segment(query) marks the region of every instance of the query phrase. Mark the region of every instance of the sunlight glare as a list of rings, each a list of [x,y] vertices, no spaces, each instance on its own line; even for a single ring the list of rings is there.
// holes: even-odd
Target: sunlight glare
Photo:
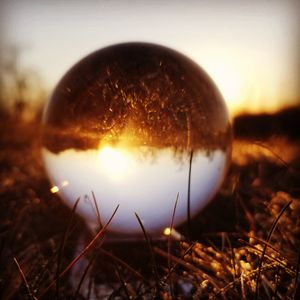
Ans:
[[[128,174],[131,168],[132,164],[132,158],[128,152],[126,150],[109,146],[103,146],[105,147],[99,149],[98,154],[98,158],[100,165],[101,163],[101,168],[111,179],[118,180],[122,178]]]
[[[167,236],[171,236],[174,240],[178,240],[178,241],[182,239],[182,237],[180,233],[176,230],[173,228],[172,227],[172,231],[170,227],[166,227],[163,232],[164,235]]]
[[[61,187],[65,187],[69,185],[69,182],[66,180],[64,180],[61,185]]]
[[[52,194],[59,192],[59,188],[57,186],[52,186],[54,187],[51,187],[50,191],[52,192],[50,193],[54,193]]]
[[[163,232],[165,234],[163,235],[169,236],[171,233],[171,229],[168,227],[166,227]]]
[[[224,97],[229,107],[230,112],[234,115],[240,110],[240,106],[244,96],[245,82],[245,73],[241,67],[237,66],[234,62],[220,58],[218,59],[214,59],[208,62],[206,65],[209,75],[213,78],[221,93]]]

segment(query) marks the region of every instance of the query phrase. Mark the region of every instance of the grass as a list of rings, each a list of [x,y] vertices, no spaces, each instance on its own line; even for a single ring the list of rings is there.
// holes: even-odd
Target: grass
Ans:
[[[76,214],[76,206],[72,212],[62,204],[56,194],[51,193],[39,152],[38,121],[27,122],[7,117],[0,127],[0,299],[7,299],[213,299],[299,299],[300,199],[300,140],[289,140],[283,135],[258,141],[236,139],[233,146],[233,161],[224,185],[214,200],[191,223],[176,228],[186,239],[179,242],[170,238],[165,241],[152,241],[140,222],[146,241],[106,244],[105,239],[107,224],[102,224],[98,214],[100,230],[94,236],[87,230],[83,222]],[[176,212],[175,198],[173,216]],[[170,219],[171,229],[174,223]]]

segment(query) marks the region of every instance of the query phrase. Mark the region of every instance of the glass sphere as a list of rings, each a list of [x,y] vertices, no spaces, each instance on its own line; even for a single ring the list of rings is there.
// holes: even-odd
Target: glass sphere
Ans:
[[[55,189],[68,206],[73,207],[76,201],[80,197],[76,212],[82,216],[91,227],[96,226],[101,221],[103,225],[108,221],[116,207],[120,206],[107,230],[127,234],[138,234],[142,232],[135,213],[140,217],[147,232],[159,234],[170,225],[176,198],[178,202],[174,220],[175,226],[187,220],[188,213],[192,218],[211,200],[221,185],[229,163],[231,148],[231,127],[225,103],[220,93],[210,78],[200,67],[187,57],[171,49],[157,45],[145,43],[123,43],[103,48],[87,56],[70,69],[57,85],[45,109],[43,119],[42,152],[47,172]]]

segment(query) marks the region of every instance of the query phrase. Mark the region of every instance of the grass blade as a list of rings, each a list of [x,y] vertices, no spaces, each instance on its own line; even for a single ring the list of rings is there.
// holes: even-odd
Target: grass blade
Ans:
[[[193,150],[191,150],[189,164],[188,182],[188,187],[187,194],[188,192],[187,199],[187,216],[188,234],[188,238],[191,239],[191,214],[190,203],[190,199],[191,181],[191,174],[192,166],[193,154]]]
[[[159,278],[157,264],[155,258],[151,241],[148,235],[140,218],[136,212],[135,215],[140,225],[148,247],[150,255],[152,270],[154,277],[156,280],[157,293],[160,289]]]
[[[30,298],[30,299],[37,300],[37,299],[33,294],[31,291],[30,287],[28,283],[24,273],[15,256],[13,259],[17,267],[23,281],[27,290],[28,294]]]
[[[132,267],[129,265],[124,261],[110,252],[102,248],[103,249],[99,249],[102,253],[110,258],[114,261],[121,265],[131,272],[131,273],[135,275],[135,277],[143,281],[145,281],[144,277],[137,271]]]
[[[179,195],[179,193],[177,193],[177,194],[173,210],[171,222],[170,227],[170,233],[168,237],[168,253],[171,253],[171,240],[173,227],[175,215],[178,201]],[[168,267],[170,270],[170,260],[168,260]]]
[[[129,293],[126,282],[125,281],[122,274],[121,273],[117,265],[115,265],[115,271],[118,278],[121,284],[122,291],[123,289],[126,296],[126,299],[132,299],[132,297]]]
[[[78,204],[80,200],[80,196],[76,201],[72,209],[70,218],[63,236],[63,238],[59,248],[58,256],[57,261],[56,282],[56,289],[57,299],[59,296],[59,277],[61,266],[62,258],[64,251],[68,235],[69,232],[73,221]]]
[[[100,230],[103,226],[101,219],[100,214],[100,213],[97,201],[96,202],[96,198],[94,193],[92,190],[91,194],[92,192],[92,195],[95,207],[96,208],[97,218],[99,224]]]
[[[59,278],[60,278],[66,274],[74,265],[75,264],[79,261],[81,257],[87,253],[95,244],[99,239],[101,237],[102,237],[106,230],[109,225],[114,217],[119,207],[119,204],[114,211],[112,215],[108,221],[103,227],[103,228],[99,230],[99,231],[95,236],[89,243],[81,252],[78,256],[74,258],[64,270],[59,274]],[[54,280],[42,293],[41,295],[43,296],[56,282],[56,280]]]
[[[76,300],[79,296],[80,289],[89,270],[93,264],[95,260],[98,255],[98,253],[96,253],[90,260],[83,273],[81,277],[75,293],[75,298]]]
[[[256,300],[258,299],[259,289],[259,280],[260,278],[263,261],[263,260],[265,256],[269,241],[281,217],[285,211],[290,205],[293,201],[294,200],[290,200],[282,209],[273,223],[267,237],[266,242],[263,249],[259,264],[256,280],[255,297],[254,299]]]
[[[170,227],[170,233],[168,237],[168,246],[167,244],[168,255],[172,254],[171,253],[171,240],[173,228],[174,220],[177,206],[179,195],[179,193],[177,193],[177,194],[173,210],[171,222]],[[171,258],[169,255],[168,260],[168,270],[170,273],[171,269]],[[170,281],[170,290],[172,297],[174,296],[172,280],[171,280]],[[171,276],[170,278],[171,279]]]

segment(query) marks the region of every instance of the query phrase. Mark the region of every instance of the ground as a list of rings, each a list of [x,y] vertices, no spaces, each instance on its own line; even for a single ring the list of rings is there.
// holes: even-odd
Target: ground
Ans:
[[[236,119],[231,166],[223,186],[217,196],[193,221],[189,230],[185,224],[177,229],[185,239],[181,241],[174,241],[168,238],[164,241],[144,241],[112,244],[105,242],[105,230],[98,233],[90,233],[82,220],[62,204],[58,196],[50,191],[51,187],[44,170],[40,154],[39,119],[25,121],[19,116],[3,115],[0,131],[0,298],[5,299],[129,299],[220,299],[291,299],[299,297],[300,193],[300,139],[283,126],[284,130],[276,132],[264,126],[263,135],[259,134],[259,126],[253,126],[253,131],[249,130],[254,119]]]

